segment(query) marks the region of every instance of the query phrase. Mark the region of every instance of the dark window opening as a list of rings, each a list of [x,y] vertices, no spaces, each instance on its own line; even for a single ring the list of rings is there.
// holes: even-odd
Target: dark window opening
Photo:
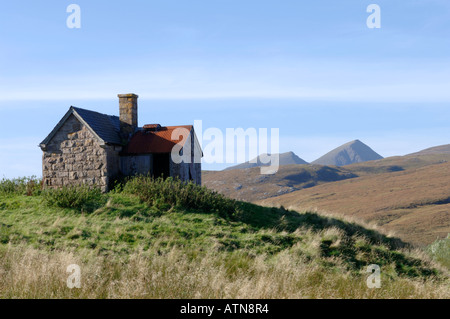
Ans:
[[[164,154],[154,154],[153,157],[153,177],[155,178],[162,177],[166,178],[170,176],[170,153],[166,153]]]

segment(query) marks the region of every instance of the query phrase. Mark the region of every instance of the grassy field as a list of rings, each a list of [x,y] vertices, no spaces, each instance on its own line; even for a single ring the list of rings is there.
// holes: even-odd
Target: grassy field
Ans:
[[[414,250],[397,238],[392,238],[368,227],[341,219],[308,212],[299,213],[278,208],[268,208],[227,199],[206,189],[191,185],[185,186],[175,181],[156,182],[142,177],[108,194],[72,189],[42,193],[35,185],[0,187],[0,298],[450,298],[448,270],[430,258],[424,251]],[[381,289],[369,289],[366,284],[367,276],[366,269],[369,264],[378,264],[381,268]],[[70,264],[78,264],[81,269],[81,289],[68,289],[66,282],[69,275],[66,270]],[[445,245],[437,244],[433,253],[440,252]]]

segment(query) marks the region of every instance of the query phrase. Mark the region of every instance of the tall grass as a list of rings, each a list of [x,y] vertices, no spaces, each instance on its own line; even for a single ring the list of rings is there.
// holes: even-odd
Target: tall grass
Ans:
[[[151,206],[164,209],[173,207],[191,210],[191,209],[216,213],[222,217],[232,217],[237,214],[238,208],[236,201],[225,197],[222,195],[203,187],[190,182],[186,183],[176,178],[154,178],[146,176],[139,176],[128,180],[123,187],[123,193],[137,195],[141,200]]]
[[[97,256],[87,251],[76,254],[69,252],[44,252],[29,248],[1,247],[0,252],[0,298],[156,298],[160,299],[183,298],[364,298],[450,298],[449,290],[430,281],[425,283],[405,278],[397,278],[393,280],[382,274],[381,289],[369,289],[366,284],[367,274],[355,274],[345,271],[338,272],[331,269],[325,269],[319,265],[311,262],[292,251],[284,251],[271,260],[263,255],[251,257],[245,255],[210,252],[200,255],[185,250],[175,248],[163,254],[158,254],[155,248],[152,258],[137,252],[124,259],[118,259],[111,256]],[[81,288],[68,289],[66,282],[69,275],[66,271],[67,265],[76,264],[81,267]]]
[[[449,269],[450,269],[450,233],[446,238],[441,240],[437,240],[427,248],[428,253],[432,256],[433,259],[443,265]]]

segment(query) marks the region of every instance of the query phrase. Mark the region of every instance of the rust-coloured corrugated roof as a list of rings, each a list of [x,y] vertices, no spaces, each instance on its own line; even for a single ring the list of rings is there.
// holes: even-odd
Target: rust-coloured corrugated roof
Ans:
[[[191,125],[187,125],[185,126],[172,126],[162,127],[157,130],[159,131],[149,131],[141,130],[135,133],[132,137],[127,145],[123,148],[122,154],[127,155],[143,154],[156,153],[170,153],[175,145],[183,141],[182,147],[186,139],[181,138],[177,136],[178,139],[172,140],[172,135],[177,128],[186,129],[188,133],[192,130],[193,126]]]

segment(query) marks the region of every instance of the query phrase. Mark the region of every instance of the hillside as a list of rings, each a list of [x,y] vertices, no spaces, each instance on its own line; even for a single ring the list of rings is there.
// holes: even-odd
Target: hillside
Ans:
[[[328,165],[343,166],[355,163],[370,161],[384,158],[378,154],[365,144],[358,140],[355,140],[340,146],[312,162],[312,164],[324,165]]]
[[[444,145],[428,148],[427,149],[414,153],[408,155],[423,155],[442,154],[450,154],[450,144],[446,144],[448,145]]]
[[[450,162],[442,162],[436,164],[385,173],[369,174],[357,178],[320,185],[310,189],[301,190],[274,198],[265,199],[259,203],[266,205],[281,205],[301,210],[312,208],[355,217],[363,220],[375,222],[387,231],[392,230],[401,238],[406,241],[421,245],[431,243],[437,238],[445,238],[450,231],[450,191],[449,187],[450,175]],[[405,158],[416,162],[410,156]],[[364,167],[356,167],[360,170]]]
[[[450,154],[429,154],[431,155],[411,156],[399,156],[366,162],[353,164],[342,167],[315,165],[293,165],[281,166],[276,174],[270,175],[261,175],[259,169],[255,168],[240,170],[210,171],[203,171],[202,178],[203,185],[209,188],[219,192],[229,197],[246,201],[254,201],[290,193],[304,188],[308,188],[327,183],[352,178],[408,170],[412,170],[427,166],[446,162],[450,160]]]
[[[450,161],[450,154],[441,154],[412,155],[387,157],[383,159],[360,163],[357,163],[345,166],[345,169],[359,176],[362,176],[408,170],[413,170],[431,165],[443,163]]]
[[[193,185],[186,186],[172,181],[154,183],[150,179],[142,178],[130,182],[111,193],[102,195],[85,189],[40,192],[34,184],[23,187],[3,181],[4,187],[0,184],[0,292],[0,298],[449,298],[447,271],[430,262],[423,254],[417,254],[401,241],[352,222],[308,212],[299,213],[282,209],[260,207],[254,204],[232,201]],[[371,264],[379,264],[382,270],[382,289],[368,289],[366,285],[366,267]],[[66,287],[66,267],[71,264],[79,264],[82,272],[82,287],[72,290]]]
[[[219,192],[229,197],[241,200],[250,201],[277,196],[304,188],[312,187],[323,183],[356,177],[356,175],[342,168],[316,165],[288,165],[281,166],[276,174],[268,175],[261,175],[260,168],[250,168],[242,170],[212,171],[204,171],[202,174],[202,182],[204,186]]]
[[[260,175],[259,169],[252,169],[240,171],[205,172],[203,176],[204,185],[230,197],[242,200],[261,203],[263,199],[276,197],[263,203],[267,205],[282,205],[286,207],[293,206],[299,208],[322,208],[332,212],[361,216],[367,220],[373,220],[383,227],[396,230],[403,239],[422,245],[431,243],[437,236],[445,238],[450,219],[442,220],[439,216],[448,211],[440,211],[446,207],[439,205],[435,206],[431,205],[413,208],[413,203],[430,198],[439,200],[448,188],[448,180],[441,181],[446,177],[440,175],[440,164],[450,163],[450,154],[440,153],[390,157],[383,159],[348,165],[344,167],[332,167],[316,165],[294,165],[283,167],[274,175]],[[379,203],[383,205],[385,193],[388,198],[392,195],[385,182],[385,178],[397,178],[402,173],[410,176],[410,180],[399,180],[396,184],[396,189],[402,189],[405,194],[401,194],[399,198],[408,198],[409,202],[401,205],[406,206],[402,212],[404,218],[394,222],[388,223],[380,221],[390,214],[391,210],[383,208],[373,216],[374,212],[370,205],[376,206],[377,202],[371,203],[366,194],[350,187],[356,183],[361,183],[365,188],[370,187],[380,192]],[[333,201],[329,203],[325,194],[336,193],[335,199],[342,195],[339,202]],[[410,187],[409,184],[420,184],[423,179],[423,184],[431,187]],[[313,198],[305,197],[301,194],[318,194]],[[430,222],[427,218],[436,214],[438,218]],[[367,202],[367,213],[371,216],[362,216]],[[418,170],[428,168],[427,172],[420,174]],[[406,218],[407,216],[416,216],[419,220]],[[292,197],[287,196],[275,197],[293,193]],[[398,194],[394,193],[393,202]],[[422,211],[425,215],[420,218]],[[352,206],[357,207],[355,212]],[[297,195],[299,200],[294,200]],[[347,179],[347,183],[342,182]]]
[[[294,153],[292,152],[285,152],[287,153],[283,153],[279,154],[279,165],[281,166],[297,164],[309,164]],[[225,170],[244,169],[256,167],[266,166],[268,164],[264,164],[261,160],[261,156],[258,156],[250,161],[240,164],[226,168]]]

